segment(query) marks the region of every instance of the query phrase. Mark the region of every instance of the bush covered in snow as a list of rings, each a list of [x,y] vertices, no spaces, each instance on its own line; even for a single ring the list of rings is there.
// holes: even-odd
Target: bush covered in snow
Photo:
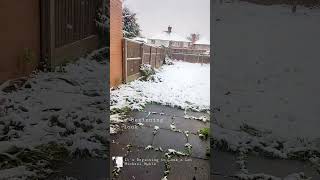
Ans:
[[[147,81],[150,80],[154,79],[153,78],[153,74],[154,76],[155,72],[154,68],[150,67],[152,66],[148,64],[142,64],[140,68],[141,76],[141,80]]]
[[[174,63],[172,59],[171,59],[167,56],[165,59],[164,64],[169,65],[174,65]]]

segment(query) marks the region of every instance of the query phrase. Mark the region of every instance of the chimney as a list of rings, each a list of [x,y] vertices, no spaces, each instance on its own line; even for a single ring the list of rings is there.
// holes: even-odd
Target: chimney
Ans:
[[[168,26],[168,33],[171,33],[172,31],[172,27],[170,26]]]
[[[196,34],[192,34],[192,43],[193,45],[196,41],[197,35]]]

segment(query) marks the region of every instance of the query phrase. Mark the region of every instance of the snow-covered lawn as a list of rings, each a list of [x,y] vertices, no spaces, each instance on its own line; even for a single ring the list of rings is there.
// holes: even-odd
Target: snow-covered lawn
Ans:
[[[131,109],[136,109],[141,110],[148,103],[157,103],[177,107],[184,109],[190,109],[198,111],[204,111],[209,110],[210,106],[210,64],[198,64],[179,61],[174,61],[174,65],[164,65],[158,70],[154,76],[154,81],[146,81],[136,80],[127,84],[122,85],[117,89],[111,91],[110,101],[111,105],[111,110],[116,108],[121,109],[127,107]]]
[[[56,72],[39,72],[26,81],[22,87],[15,91],[8,93],[0,91],[0,174],[2,174],[2,169],[8,169],[16,167],[22,169],[29,170],[40,176],[52,171],[47,167],[48,161],[58,158],[53,152],[66,152],[63,155],[74,157],[92,156],[102,158],[106,158],[107,125],[108,127],[106,114],[107,106],[106,98],[107,90],[105,84],[107,83],[106,68],[106,64],[97,62],[94,56],[103,53],[107,49],[102,49],[91,54],[86,58],[82,58],[75,63],[68,65]],[[3,172],[11,172],[8,170],[3,170]],[[106,58],[102,60],[106,62]]]
[[[319,51],[318,44],[320,40],[320,36],[316,35],[320,30],[320,9],[310,9],[298,6],[297,13],[292,14],[290,6],[280,5],[264,6],[251,3],[236,2],[230,3],[216,4],[214,11],[215,34],[214,39],[215,45],[215,60],[213,64],[213,78],[214,106],[221,110],[214,113],[215,121],[212,125],[214,142],[218,147],[232,151],[245,153],[255,151],[268,157],[311,160],[320,156],[319,105],[320,99],[318,93],[320,87],[315,78],[319,76]]]

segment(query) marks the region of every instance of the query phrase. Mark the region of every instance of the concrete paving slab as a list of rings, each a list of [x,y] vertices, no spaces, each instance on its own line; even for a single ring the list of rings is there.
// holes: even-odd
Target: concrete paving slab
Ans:
[[[156,147],[161,147],[165,150],[170,149],[174,149],[178,151],[184,151],[185,149],[185,144],[187,143],[187,139],[185,135],[182,133],[180,133],[169,130],[160,129],[157,134],[156,134],[153,142],[153,146]]]
[[[134,129],[129,129],[111,137],[111,139],[122,144],[126,144],[127,145],[129,144],[140,147],[146,147],[147,145],[151,145],[153,140],[154,135],[153,134],[153,130],[152,128],[142,127],[138,127]],[[113,149],[110,150],[113,151]]]
[[[170,174],[168,175],[168,179],[181,180],[209,180],[210,178],[209,169],[210,171],[210,166],[209,161],[195,158],[191,158],[185,157],[187,158],[180,162],[170,162],[171,168]]]
[[[116,179],[121,180],[147,180],[156,179],[160,180],[163,176],[164,168],[165,168],[164,161],[160,161],[163,155],[163,153],[151,150],[145,150],[142,148],[134,148],[124,160],[124,167],[122,168],[118,178]]]
[[[201,129],[206,127],[210,127],[210,124],[208,123],[204,123],[200,121],[196,120],[187,119],[179,117],[175,117],[174,120],[175,125],[177,129],[179,129],[183,131],[188,131],[193,133],[197,133],[197,131]]]
[[[118,156],[125,156],[127,153],[127,149],[128,151],[127,145],[123,144],[114,143],[110,143],[110,149],[112,149],[111,153],[110,151],[110,155],[111,157]]]
[[[188,138],[188,144],[189,142],[192,146],[192,151],[191,156],[194,157],[206,159],[209,159],[210,157],[206,155],[207,148],[209,148],[209,140],[203,140],[199,138],[199,136],[191,134],[190,134]]]
[[[184,110],[182,110],[176,107],[174,108],[169,106],[165,106],[156,104],[150,104],[145,107],[144,111],[150,112],[154,112],[163,113],[166,115],[171,116],[176,116],[183,117],[184,115]]]
[[[157,114],[150,114],[145,120],[144,125],[150,127],[154,128],[154,126],[158,126],[160,128],[166,129],[170,129],[170,125],[173,121],[172,117],[170,116],[163,115]]]

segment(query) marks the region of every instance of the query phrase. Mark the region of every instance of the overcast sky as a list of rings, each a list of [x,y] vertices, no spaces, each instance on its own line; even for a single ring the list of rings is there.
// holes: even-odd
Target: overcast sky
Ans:
[[[185,37],[191,33],[198,33],[208,40],[210,40],[210,0],[124,0],[124,5],[130,8],[129,9],[137,14],[138,22],[140,25],[142,31],[142,35],[149,37],[158,34],[163,31],[167,30],[168,25],[173,26],[172,31],[173,31]]]

